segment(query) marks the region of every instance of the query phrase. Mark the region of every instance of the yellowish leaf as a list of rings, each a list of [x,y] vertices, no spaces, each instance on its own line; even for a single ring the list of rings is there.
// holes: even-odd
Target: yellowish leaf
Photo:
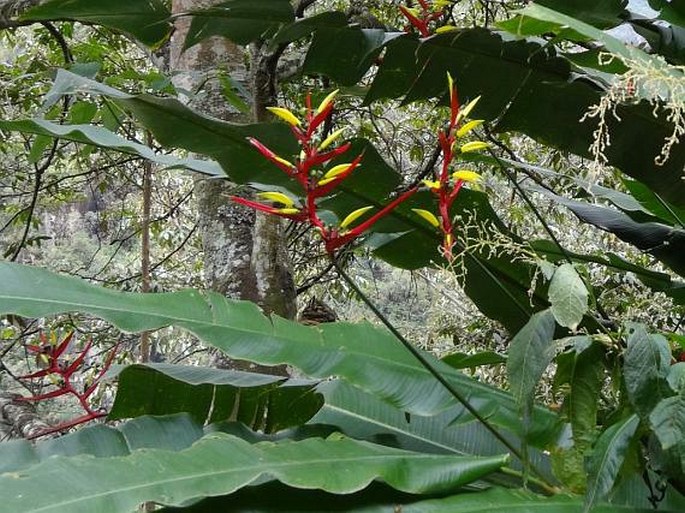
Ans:
[[[340,224],[340,228],[344,229],[360,217],[365,213],[373,208],[372,206],[366,206],[368,207],[363,207],[355,210],[346,216]]]
[[[435,30],[435,34],[439,34],[453,31],[458,30],[458,27],[457,27],[453,25],[446,25],[439,27]]]
[[[434,227],[438,227],[440,223],[437,217],[431,212],[427,210],[423,209],[413,209],[411,210],[421,217]]]

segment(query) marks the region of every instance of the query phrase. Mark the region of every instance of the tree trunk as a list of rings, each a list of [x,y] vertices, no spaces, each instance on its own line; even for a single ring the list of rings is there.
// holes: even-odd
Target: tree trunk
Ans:
[[[207,287],[230,298],[251,300],[261,306],[267,314],[274,313],[287,318],[294,318],[296,313],[295,290],[289,266],[280,220],[256,214],[253,210],[227,201],[235,186],[224,180],[197,179],[195,191],[198,203],[203,244],[205,281]],[[262,50],[255,46],[252,50],[252,73],[245,67],[246,50],[222,38],[210,38],[183,52],[182,45],[190,23],[189,18],[178,18],[170,46],[170,69],[174,72],[176,85],[190,91],[196,91],[201,83],[202,94],[190,99],[192,106],[199,111],[224,120],[235,122],[248,122],[265,117],[265,106],[273,104],[273,79],[264,76]],[[215,71],[220,66],[247,90],[253,92],[253,119],[240,113],[225,100]],[[219,2],[216,0],[173,0],[172,12],[176,13],[206,7]]]
[[[24,438],[30,438],[52,427],[37,415],[34,405],[21,400],[22,396],[18,394],[6,393],[0,393],[0,440],[19,437]]]
[[[20,22],[16,18],[26,10],[38,4],[41,0],[0,0],[0,30],[25,25],[35,22]]]

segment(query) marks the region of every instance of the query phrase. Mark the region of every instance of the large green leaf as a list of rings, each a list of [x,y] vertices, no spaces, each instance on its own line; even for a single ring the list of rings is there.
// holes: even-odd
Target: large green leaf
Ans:
[[[598,343],[594,343],[575,356],[574,367],[569,382],[571,389],[566,401],[567,413],[571,424],[574,441],[578,443],[590,443],[594,441],[597,428],[597,415],[600,394],[604,383],[604,347]]]
[[[184,42],[184,48],[188,49],[204,39],[214,36],[223,36],[238,44],[245,45],[259,38],[268,38],[274,35],[279,27],[284,23],[288,23],[294,21],[294,13],[290,0],[227,0],[205,9],[192,11],[193,18],[188,33]]]
[[[268,484],[261,486],[246,488],[231,496],[209,499],[185,508],[164,508],[161,513],[280,513],[284,511],[291,513],[315,513],[341,511],[352,513],[481,513],[489,512],[526,513],[540,512],[549,513],[578,513],[582,507],[582,498],[561,494],[545,497],[521,490],[511,490],[496,488],[476,493],[472,492],[427,500],[399,494],[386,488],[375,487],[352,495],[341,496],[312,491],[293,490],[279,485]],[[655,510],[648,508],[637,508],[631,505],[598,504],[592,513],[649,513]],[[661,510],[667,513],[676,513],[679,509]]]
[[[116,150],[128,154],[137,155],[153,162],[164,168],[183,168],[212,176],[226,176],[217,162],[190,158],[180,158],[155,152],[147,146],[128,140],[102,127],[90,125],[62,125],[43,119],[28,120],[12,121],[0,120],[0,129],[25,133],[57,137],[63,139],[97,146],[103,148]]]
[[[163,0],[47,0],[29,10],[21,16],[21,20],[32,21],[75,20],[85,23],[100,25],[130,34],[148,46],[156,47],[163,43],[170,31],[170,25],[169,21],[170,13]]]
[[[347,17],[344,13],[335,11],[331,12],[326,12],[300,19],[293,23],[286,25],[279,30],[270,41],[271,45],[287,43],[308,36],[313,32],[320,29],[327,30],[333,28],[340,28],[347,25]]]
[[[173,325],[183,328],[232,357],[267,365],[289,364],[298,368],[312,378],[338,376],[406,411],[427,415],[437,413],[455,405],[455,400],[399,343],[390,333],[367,324],[339,323],[308,327],[276,317],[266,318],[252,303],[229,300],[211,291],[205,294],[193,290],[164,294],[138,294],[117,292],[92,285],[75,278],[60,276],[44,270],[10,263],[0,263],[0,312],[36,317],[75,311],[93,314],[114,324],[125,331],[135,332]],[[519,435],[523,434],[515,403],[510,395],[471,379],[430,355],[426,355],[436,368],[479,408],[486,410],[489,421]],[[538,411],[534,423],[549,432],[554,431],[554,414]]]
[[[671,351],[667,340],[661,335],[648,333],[643,325],[637,324],[631,324],[629,330],[623,368],[625,384],[629,399],[635,409],[641,416],[646,418],[659,401],[674,394],[667,381],[671,359]]]
[[[594,449],[589,463],[588,488],[586,496],[584,511],[588,511],[612,490],[627,454],[630,443],[634,436],[640,421],[638,416],[634,414],[626,419],[615,424],[602,433]]]
[[[254,373],[201,367],[164,364],[131,365],[118,374],[119,382],[115,402],[109,415],[110,419],[132,418],[142,415],[165,415],[185,411],[201,424],[208,424],[230,419],[241,422],[249,426],[272,432],[303,424],[320,408],[323,399],[313,390],[316,382],[290,379]]]
[[[554,9],[578,20],[603,28],[609,28],[619,24],[625,17],[627,13],[625,8],[628,3],[628,0],[576,0],[573,2],[569,2],[562,0],[536,0],[536,4],[545,6],[549,8]]]
[[[433,416],[408,415],[404,412],[342,381],[334,381],[321,384],[318,388],[325,400],[321,409],[309,422],[313,424],[323,424],[332,425],[354,439],[361,439],[408,450],[438,454],[452,454],[489,456],[501,453],[501,443],[481,425],[460,405]],[[533,465],[538,469],[546,473],[551,480],[547,458],[542,451],[532,450],[528,455]],[[532,432],[530,438],[537,446],[541,447],[546,443],[538,436],[546,436],[542,432]],[[504,435],[518,447],[522,443],[509,433]],[[522,468],[521,463],[514,458],[511,465],[518,469]]]
[[[685,442],[685,395],[681,392],[675,396],[664,399],[658,403],[649,416],[649,420],[655,434],[664,450],[668,450]],[[681,457],[681,458],[685,464],[685,457]]]
[[[570,388],[564,400],[562,414],[568,420],[571,429],[572,443],[557,447],[553,452],[552,459],[555,476],[570,489],[579,493],[585,492],[587,484],[587,473],[585,467],[586,455],[590,453],[598,433],[597,422],[597,415],[601,390],[605,383],[604,360],[604,346],[598,343],[592,343],[583,337],[573,350],[561,355],[557,358],[557,373],[554,380],[556,387],[567,383]]]
[[[399,35],[397,34],[387,33],[383,30],[377,29],[362,29],[358,27],[332,27],[316,32],[306,57],[303,72],[308,73],[325,73],[333,79],[343,85],[353,85],[359,82],[381,51],[384,45]]]
[[[685,230],[654,222],[636,222],[629,216],[618,210],[581,201],[573,200],[558,196],[548,191],[543,193],[552,198],[556,202],[568,208],[580,219],[601,229],[612,233],[624,241],[634,245],[639,249],[654,256],[680,275],[685,277]]]
[[[507,362],[507,373],[512,393],[517,402],[527,411],[532,406],[535,388],[544,372],[551,362],[555,353],[555,347],[553,340],[555,325],[554,316],[550,310],[545,310],[532,316],[530,320],[514,337],[510,344]]]
[[[153,449],[135,451],[125,457],[95,458],[84,456],[51,458],[22,472],[0,474],[0,500],[6,510],[15,513],[128,513],[143,502],[150,501],[166,505],[180,505],[194,499],[231,493],[257,480],[265,481],[276,480],[297,488],[315,488],[335,493],[348,493],[364,489],[373,479],[379,479],[399,490],[418,494],[450,491],[499,469],[508,460],[505,456],[482,458],[418,454],[345,438],[341,435],[333,435],[327,439],[314,438],[301,441],[262,442],[252,445],[239,438],[221,433],[214,433],[204,437],[187,449],[176,452]],[[331,465],[337,465],[346,472],[331,473]]]
[[[551,305],[551,310],[557,323],[574,331],[578,325],[579,325],[588,309],[588,299],[589,295],[586,287],[583,281],[578,274],[572,264],[564,263],[555,270],[551,280],[548,293]]]
[[[138,449],[162,449],[170,451],[178,451],[189,447],[204,435],[201,425],[197,424],[186,414],[178,414],[165,417],[138,417],[115,428],[100,424],[88,427],[58,438],[41,441],[36,444],[31,443],[26,440],[16,440],[0,443],[0,474],[22,471],[37,464],[41,464],[49,458],[57,456],[68,456],[87,455],[99,458],[107,458],[117,456],[125,456]]]

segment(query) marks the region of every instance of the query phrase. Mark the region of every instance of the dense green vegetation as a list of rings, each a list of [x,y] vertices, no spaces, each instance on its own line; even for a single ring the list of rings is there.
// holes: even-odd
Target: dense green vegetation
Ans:
[[[230,0],[175,16],[163,0],[46,0],[1,20],[6,54],[12,41],[28,46],[10,58],[3,74],[8,100],[3,107],[2,238],[5,260],[0,263],[1,358],[21,365],[20,349],[35,357],[33,381],[42,379],[46,390],[33,389],[41,406],[56,398],[81,400],[78,413],[57,423],[57,433],[89,420],[96,422],[58,437],[0,442],[0,502],[12,512],[131,512],[140,506],[161,511],[534,511],[683,511],[685,487],[685,337],[685,182],[683,41],[685,4],[673,1],[409,2],[368,2],[363,10],[328,2]],[[333,271],[336,283],[328,292],[349,291],[382,322],[336,322],[309,326],[260,311],[259,306],[199,288],[195,211],[184,202],[193,193],[185,172],[235,183],[230,200],[287,220],[300,285]],[[191,19],[185,50],[215,35],[268,56],[275,74],[279,59],[300,67],[284,81],[269,122],[241,123],[219,120],[187,105],[191,93],[145,59],[162,56],[176,18]],[[405,301],[395,296],[376,306],[352,255],[435,276],[442,297],[421,308],[442,314],[435,337],[450,338],[457,352],[417,350],[422,326],[396,327]],[[94,171],[108,208],[98,215],[83,245],[112,238],[123,252],[79,249],[65,255],[47,244],[42,216],[81,199],[80,170]],[[194,365],[150,361],[150,348],[136,365],[138,336],[162,329],[168,352],[187,353],[202,345],[231,358],[265,366],[287,365],[293,377],[214,368],[197,359]],[[151,290],[148,277],[130,276],[139,249],[130,242],[143,232],[151,237],[160,291]],[[227,70],[219,69],[225,101],[239,113],[254,99]],[[139,227],[133,197],[149,189],[150,172],[157,181],[149,208],[159,221]],[[468,298],[481,314],[466,331],[453,308]],[[65,333],[85,327],[94,334],[92,345]],[[108,393],[115,396],[103,423]],[[505,364],[506,378],[494,375]]]

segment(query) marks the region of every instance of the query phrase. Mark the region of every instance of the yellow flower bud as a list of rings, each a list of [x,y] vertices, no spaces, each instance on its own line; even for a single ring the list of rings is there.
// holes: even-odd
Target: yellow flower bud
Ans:
[[[457,118],[458,121],[468,117],[470,113],[476,105],[480,99],[482,97],[480,96],[479,96],[474,99],[466,104],[460,111]]]
[[[267,107],[267,110],[291,125],[295,126],[299,126],[301,123],[299,119],[290,111],[287,109],[279,107]]]
[[[257,197],[261,198],[261,199],[275,202],[280,203],[288,207],[293,207],[294,201],[288,196],[280,192],[261,192],[257,193]]]
[[[368,205],[367,207],[363,207],[355,210],[346,216],[340,224],[340,228],[344,229],[368,211],[374,207]]]
[[[456,171],[451,175],[454,180],[461,180],[465,182],[477,182],[482,180],[482,176],[473,171],[465,169],[461,169]]]
[[[459,128],[456,133],[457,137],[463,137],[471,131],[481,125],[485,121],[481,120],[473,120],[468,122]]]
[[[327,95],[325,99],[321,102],[316,111],[317,114],[321,113],[324,109],[325,110],[337,95],[340,89],[336,89]]]
[[[440,223],[437,217],[431,212],[427,210],[423,209],[413,209],[411,210],[421,217],[434,227],[438,227]]]
[[[461,146],[460,151],[463,153],[478,151],[489,147],[489,144],[481,141],[474,141],[465,144]]]

